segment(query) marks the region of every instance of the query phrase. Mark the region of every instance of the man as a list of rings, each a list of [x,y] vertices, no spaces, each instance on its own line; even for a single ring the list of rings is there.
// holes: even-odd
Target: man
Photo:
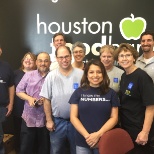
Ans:
[[[63,45],[64,47],[66,43],[66,41],[65,37],[63,33],[56,33],[55,35],[54,33],[53,40],[53,44],[56,50],[59,46]],[[52,61],[52,63],[50,67],[50,70],[54,70],[54,69],[58,68],[58,63],[55,58],[55,56]]]
[[[50,131],[50,135],[51,153],[54,154],[66,154],[65,150],[66,142],[68,139],[70,146],[70,150],[71,154],[75,154],[75,140],[74,135],[75,131],[73,126],[70,121],[70,105],[68,102],[71,96],[75,89],[79,87],[80,82],[83,72],[81,69],[73,68],[71,64],[71,58],[72,60],[71,52],[69,48],[65,46],[61,46],[55,51],[57,61],[60,67],[50,72],[47,77],[44,83],[41,91],[40,96],[44,97],[44,109],[46,117],[46,126],[49,131]]]
[[[6,117],[7,117],[11,114],[13,107],[14,91],[15,93],[14,82],[14,75],[12,70],[8,63],[1,61],[0,62],[0,154],[4,154],[3,139],[4,134],[2,126],[2,122],[4,122]],[[1,46],[0,48],[0,55],[1,57],[2,51]]]
[[[45,114],[43,108],[43,100],[39,95],[42,86],[44,82],[45,78],[49,71],[49,68],[51,63],[49,54],[45,52],[41,52],[37,57],[36,63],[37,69],[37,70],[32,71],[25,73],[25,74],[19,83],[16,89],[16,92],[17,96],[24,100],[25,100],[24,108],[22,116],[23,119],[21,129],[21,146],[20,153],[23,154],[32,154],[35,138],[36,137],[37,137],[38,145],[38,153],[40,154],[44,154],[42,153],[48,154],[49,152],[49,139],[48,132],[45,126]]]
[[[141,43],[141,47],[143,51],[143,54],[138,58],[136,62],[136,66],[140,67],[142,69],[147,72],[147,73],[152,79],[154,83],[154,50],[153,52],[154,44],[154,33],[149,31],[146,31],[142,33],[140,37]]]

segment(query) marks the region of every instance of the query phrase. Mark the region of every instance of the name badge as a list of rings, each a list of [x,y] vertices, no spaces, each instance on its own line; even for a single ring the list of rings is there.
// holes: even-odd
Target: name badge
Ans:
[[[116,83],[118,83],[118,78],[113,78],[113,82]]]
[[[128,89],[131,90],[133,86],[133,83],[131,81],[128,86]]]
[[[80,86],[79,85],[78,83],[73,83],[73,88],[76,89]]]

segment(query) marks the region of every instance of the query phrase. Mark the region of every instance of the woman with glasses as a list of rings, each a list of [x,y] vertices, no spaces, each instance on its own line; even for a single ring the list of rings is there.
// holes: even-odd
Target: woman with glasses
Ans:
[[[18,153],[19,152],[20,144],[20,134],[22,118],[21,117],[23,111],[24,105],[24,101],[17,96],[15,95],[14,101],[13,114],[15,129],[15,149]],[[21,65],[19,69],[14,71],[15,86],[16,88],[18,84],[24,75],[26,71],[27,72],[33,70],[37,69],[36,68],[36,63],[35,65],[36,57],[33,53],[29,52],[27,52],[24,56],[21,61]]]
[[[120,117],[121,127],[127,131],[130,135],[135,145],[135,151],[136,149],[139,154],[145,153],[146,154],[153,154],[152,147],[151,149],[152,143],[152,139],[154,136],[154,126],[153,122],[154,112],[154,91],[153,82],[151,78],[147,74],[147,73],[140,69],[135,66],[135,63],[138,57],[138,53],[134,47],[129,44],[125,43],[122,43],[116,50],[116,58],[121,67],[123,67],[125,71],[121,78],[120,86],[120,90],[119,94],[121,106],[119,111],[120,113]]]
[[[82,42],[75,42],[77,43],[73,44],[72,49],[73,56],[74,58],[74,62],[72,64],[73,67],[78,68],[84,70],[85,66],[85,63],[83,62],[84,56],[85,58],[86,48]]]
[[[109,82],[110,82],[103,64],[98,60],[90,60],[86,65],[83,76],[81,80],[81,84],[80,88],[76,89],[74,93],[72,95],[69,102],[71,104],[70,119],[77,131],[76,136],[76,153],[79,154],[99,154],[97,144],[101,136],[107,131],[111,129],[117,124],[118,118],[118,112],[119,100],[116,93],[113,89],[109,88]]]
[[[121,69],[115,66],[114,65],[115,60],[114,55],[115,47],[111,45],[105,45],[101,47],[100,50],[100,59],[101,61],[104,65],[110,80],[110,88],[114,89],[117,93],[119,90],[119,86],[121,78],[121,74],[122,75],[124,71]]]

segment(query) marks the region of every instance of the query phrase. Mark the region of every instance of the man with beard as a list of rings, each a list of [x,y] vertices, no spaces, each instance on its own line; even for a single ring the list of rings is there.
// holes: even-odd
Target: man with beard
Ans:
[[[51,63],[49,54],[45,52],[41,52],[37,57],[37,58],[36,62],[37,70],[32,71],[25,73],[25,74],[19,83],[16,89],[16,92],[17,96],[24,100],[25,100],[24,108],[22,116],[23,120],[22,119],[21,134],[21,145],[20,154],[32,154],[35,138],[37,138],[38,150],[38,154],[44,154],[42,153],[48,154],[49,152],[49,135],[47,130],[45,126],[45,115],[43,107],[43,99],[39,95],[40,92],[46,76],[48,74],[50,65]]]
[[[146,31],[142,33],[140,37],[141,43],[141,49],[143,50],[143,54],[138,58],[136,62],[136,66],[142,69],[152,78],[152,79],[154,83],[154,50],[153,52],[154,44],[154,33],[150,31]]]

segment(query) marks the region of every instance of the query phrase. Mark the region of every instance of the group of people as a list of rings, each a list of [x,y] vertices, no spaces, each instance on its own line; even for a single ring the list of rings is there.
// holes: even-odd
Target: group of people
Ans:
[[[95,59],[89,60],[86,64],[83,62],[86,52],[86,48],[82,42],[77,42],[72,46],[72,50],[66,46],[66,41],[65,36],[61,33],[54,34],[53,43],[56,49],[55,53],[56,61],[51,63],[50,56],[47,52],[40,52],[37,57],[30,52],[26,53],[21,61],[21,67],[13,73],[8,63],[0,61],[0,150],[0,154],[4,154],[3,141],[3,133],[2,123],[12,112],[14,120],[15,128],[16,150],[21,154],[31,154],[35,153],[42,154],[95,154],[99,154],[98,143],[101,136],[106,132],[116,127],[120,127],[126,130],[131,137],[134,144],[136,153],[154,154],[154,125],[153,121],[154,117],[154,53],[153,49],[154,45],[154,33],[146,30],[140,37],[143,54],[139,57],[136,49],[128,43],[121,43],[117,49],[111,45],[105,45],[100,48],[100,59]],[[115,66],[115,60],[120,67]],[[72,64],[72,54],[74,58],[74,62]],[[0,56],[3,50],[0,47]]]

